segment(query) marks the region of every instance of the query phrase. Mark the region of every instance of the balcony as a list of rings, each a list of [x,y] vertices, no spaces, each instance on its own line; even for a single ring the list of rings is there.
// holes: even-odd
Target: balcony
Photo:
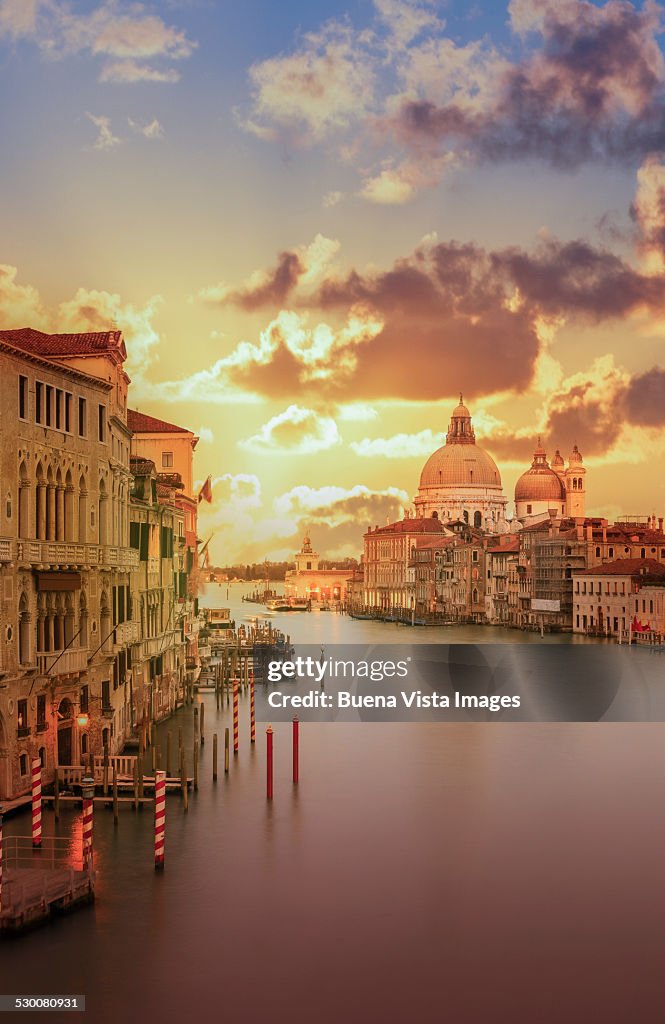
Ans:
[[[23,726],[17,728],[17,738],[26,738],[30,736],[31,730],[29,726]]]
[[[114,641],[117,648],[125,647],[140,640],[140,623],[137,621],[127,621],[116,626]]]
[[[87,649],[76,648],[63,651],[58,651],[46,653],[38,653],[37,657],[39,674],[57,676],[83,672],[87,668],[89,653]]]
[[[0,563],[8,563],[13,561],[13,543],[11,539],[7,538],[0,538]]]
[[[139,554],[136,549],[123,547],[71,542],[35,541],[19,540],[16,544],[17,561],[34,565],[62,568],[78,568],[91,565],[100,565],[111,567],[132,569],[138,566]],[[2,547],[3,541],[0,537],[0,561],[7,560],[2,558]],[[10,555],[12,542],[7,541]]]

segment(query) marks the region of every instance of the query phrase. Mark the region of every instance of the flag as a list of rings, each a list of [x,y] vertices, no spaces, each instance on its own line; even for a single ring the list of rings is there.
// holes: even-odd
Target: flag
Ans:
[[[211,476],[208,476],[198,495],[198,500],[199,504],[202,500],[208,501],[206,502],[211,503],[212,499],[212,495]]]

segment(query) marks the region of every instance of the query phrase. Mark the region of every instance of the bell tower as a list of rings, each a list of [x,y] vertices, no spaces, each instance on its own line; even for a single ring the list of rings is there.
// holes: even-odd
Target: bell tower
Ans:
[[[564,474],[566,491],[566,515],[572,517],[585,517],[586,496],[585,483],[586,470],[583,464],[582,455],[576,443],[569,457],[569,462]]]
[[[301,550],[295,555],[296,569],[297,572],[314,572],[318,571],[319,563],[319,556],[317,552],[313,551],[309,534],[305,534]]]

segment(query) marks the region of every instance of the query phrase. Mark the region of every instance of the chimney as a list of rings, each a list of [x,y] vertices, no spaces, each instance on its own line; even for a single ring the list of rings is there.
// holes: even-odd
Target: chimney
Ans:
[[[607,539],[607,528],[605,522],[602,528],[602,539],[603,543],[606,543]]]
[[[587,541],[591,542],[593,539],[593,528],[592,524],[587,524],[586,527],[586,537]]]
[[[658,526],[659,532],[663,532],[663,517],[659,517],[658,520]]]
[[[576,520],[576,533],[578,541],[582,541],[584,535],[583,530],[583,526],[581,522]]]

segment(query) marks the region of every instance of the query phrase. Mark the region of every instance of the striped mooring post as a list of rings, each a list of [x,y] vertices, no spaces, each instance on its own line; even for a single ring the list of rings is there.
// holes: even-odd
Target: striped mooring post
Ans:
[[[255,691],[253,675],[250,678],[250,740],[252,744],[255,743],[256,735],[255,708]]]
[[[32,844],[33,848],[39,848],[42,844],[42,788],[41,783],[42,767],[40,758],[35,758],[32,762],[31,776],[32,794]]]
[[[92,868],[93,852],[93,825],[94,803],[94,779],[88,775],[82,781],[82,802],[83,806],[82,825],[82,843],[83,865],[84,870]]]
[[[155,787],[154,850],[155,870],[164,870],[165,842],[165,817],[166,795],[166,772],[162,771],[157,771],[155,777]]]
[[[234,755],[238,755],[239,743],[239,720],[238,697],[238,691],[239,687],[237,677],[233,682],[233,741]]]

